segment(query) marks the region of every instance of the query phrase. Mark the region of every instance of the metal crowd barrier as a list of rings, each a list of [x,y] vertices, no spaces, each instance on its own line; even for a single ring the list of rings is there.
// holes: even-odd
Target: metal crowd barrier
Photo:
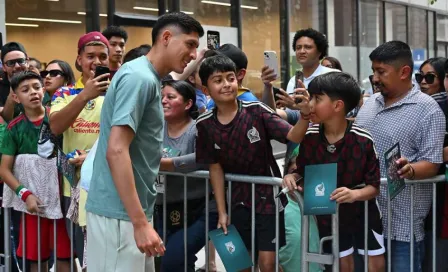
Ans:
[[[255,203],[255,184],[273,185],[273,193],[274,197],[278,193],[282,183],[282,179],[274,177],[253,176],[230,174],[225,174],[225,180],[228,181],[228,185],[229,191],[227,204],[228,204],[227,210],[230,222],[232,221],[231,212],[231,192],[232,182],[237,182],[252,183],[252,191],[251,193],[252,203]],[[187,229],[187,215],[188,211],[187,206],[187,192],[188,178],[203,178],[205,181],[205,186],[206,210],[208,212],[209,196],[209,171],[196,171],[188,174],[169,172],[161,172],[160,175],[173,176],[184,176],[184,230]],[[276,265],[275,272],[279,271],[279,209],[279,199],[276,199],[275,203],[276,217],[275,227],[276,233],[276,261],[275,259]],[[208,240],[209,224],[209,213],[206,212],[205,249],[206,254],[205,257],[206,263],[205,268],[206,272],[209,272],[208,262],[209,256]],[[255,205],[252,205],[251,214],[251,248],[255,249]],[[163,195],[163,231],[164,235],[163,240],[166,241],[166,205],[167,183],[167,179],[165,179],[165,192]],[[184,271],[187,272],[187,232],[184,231]],[[256,264],[255,257],[255,251],[256,250],[251,250],[251,258],[254,265],[251,269],[254,272]]]
[[[302,260],[301,271],[308,271],[309,263],[316,263],[320,264],[333,265],[333,272],[339,272],[339,255],[338,211],[332,216],[332,236],[326,237],[322,237],[320,241],[319,254],[308,252],[309,246],[309,216],[303,215],[303,198],[301,194],[296,191],[295,194],[302,212],[302,242],[301,246]],[[447,182],[445,175],[439,175],[429,179],[419,180],[405,180],[406,185],[410,187],[410,216],[409,220],[410,224],[411,239],[410,244],[410,272],[414,271],[414,223],[414,186],[418,184],[433,184],[432,215],[432,271],[436,272],[436,205],[436,184],[440,182]],[[392,267],[391,254],[389,250],[391,247],[391,206],[388,189],[387,192],[387,203],[388,215],[387,226],[388,232],[386,252],[387,260],[387,271],[392,272]],[[368,272],[368,201],[364,201],[364,218],[365,222],[364,227],[364,271]],[[323,254],[323,243],[332,239],[332,254]],[[387,178],[381,178],[381,185],[387,185]]]
[[[308,271],[308,267],[309,263],[317,263],[321,264],[332,265],[334,272],[339,271],[339,250],[338,219],[337,213],[332,216],[332,236],[320,238],[320,253],[312,253],[308,252],[309,245],[309,217],[303,215],[303,198],[298,192],[294,192],[297,198],[302,212],[302,242],[301,246],[302,252],[302,271]],[[228,206],[228,214],[231,221],[231,190],[232,182],[243,182],[252,184],[252,202],[255,203],[255,184],[273,185],[273,191],[275,196],[278,192],[282,182],[282,178],[225,174],[225,180],[229,183]],[[203,178],[205,183],[205,210],[209,210],[209,171],[198,171],[186,174],[170,172],[161,172],[160,175],[173,176],[180,176],[184,178],[184,230],[188,228],[187,216],[188,212],[187,199],[188,178]],[[441,175],[430,179],[422,180],[406,180],[406,184],[411,186],[411,203],[414,203],[414,184],[433,184],[433,191],[432,228],[433,232],[432,241],[432,252],[436,253],[436,183],[446,181],[445,176]],[[12,260],[10,224],[11,220],[9,209],[4,209],[4,239],[5,244],[3,257],[5,262],[4,271],[8,272],[12,271],[12,265],[17,265]],[[275,272],[279,271],[279,228],[279,199],[275,201],[276,209],[276,220],[275,224],[276,236],[276,267]],[[368,203],[366,200],[365,205],[365,236],[364,243],[365,251],[364,270],[368,271],[367,236],[368,228]],[[208,243],[209,221],[209,213],[206,212],[205,246],[206,260],[205,271],[209,271],[208,266],[209,252]],[[165,179],[165,194],[163,194],[163,240],[166,241],[166,207],[167,179]],[[255,249],[255,205],[252,205],[251,216],[252,216],[251,237],[252,249]],[[387,250],[391,248],[391,210],[390,201],[388,201],[388,227]],[[188,240],[187,231],[184,232],[184,271],[187,271],[187,242]],[[322,250],[323,243],[330,240],[332,241],[332,254],[324,254]],[[414,235],[411,235],[410,261],[411,265],[411,272],[413,272],[414,254]],[[386,250],[388,271],[391,272],[391,254]],[[411,215],[410,220],[412,234],[414,231],[413,221],[414,205],[411,205]],[[252,271],[255,271],[256,262],[255,259],[255,251],[251,249],[251,256],[253,264]],[[56,220],[54,220],[54,249],[56,249],[57,241],[56,230]],[[25,226],[21,229],[24,238],[23,255],[25,257],[25,248],[26,243]],[[41,260],[40,262],[41,250],[38,245],[38,271],[41,272]],[[74,254],[71,254],[70,267],[70,271],[73,272],[74,268]],[[433,266],[432,270],[435,271],[436,254],[433,254],[432,259]],[[40,246],[40,217],[38,223],[38,243]],[[73,238],[73,224],[71,224],[69,237]],[[26,272],[26,265],[25,258],[23,258],[23,272]],[[73,241],[71,238],[71,252],[74,253]],[[387,184],[387,179],[381,179],[381,184]],[[53,270],[57,272],[56,257],[55,255],[55,264]],[[22,214],[22,219],[25,225],[24,214]]]
[[[0,255],[0,257],[4,257],[4,266],[0,268],[0,271],[8,272],[12,271],[12,266],[18,265],[12,261],[13,251],[12,253],[11,238],[12,240],[11,231],[11,208],[2,208],[4,216],[4,253]],[[22,232],[23,242],[22,249],[22,272],[27,272],[26,249],[26,226],[25,213],[22,213],[21,218],[22,227],[20,231]],[[37,228],[38,234],[37,241],[38,239],[38,259],[37,263],[38,267],[38,272],[42,272],[41,249],[41,217],[38,217],[38,224]],[[56,256],[55,251],[57,247],[57,229],[56,218],[53,221],[53,248],[54,262],[53,271],[57,272],[57,260]],[[73,272],[75,267],[74,254],[74,241],[70,238],[71,253],[70,264],[70,271]],[[70,224],[70,236],[68,237],[73,237],[73,224]],[[15,239],[19,240],[19,237],[15,237]],[[52,267],[48,267],[49,270]]]

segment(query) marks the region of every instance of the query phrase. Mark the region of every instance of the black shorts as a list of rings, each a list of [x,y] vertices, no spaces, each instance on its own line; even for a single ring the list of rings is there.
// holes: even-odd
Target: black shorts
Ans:
[[[354,253],[355,247],[360,255],[365,255],[364,246],[364,211],[359,216],[355,227],[348,227],[348,225],[340,225],[339,230],[339,244],[340,258],[348,256]],[[368,244],[368,256],[377,256],[385,253],[385,248],[382,222],[378,204],[374,202],[369,207],[367,240]],[[327,228],[321,229],[319,226],[320,238],[331,235],[331,229]],[[331,242],[326,242],[324,248],[324,252],[331,253]]]
[[[276,214],[255,214],[255,245],[256,251],[275,251],[276,246],[275,225]],[[248,251],[251,251],[251,209],[243,206],[237,206],[232,211],[231,218],[231,222],[238,231]],[[285,235],[284,211],[279,213],[279,249],[286,244]]]

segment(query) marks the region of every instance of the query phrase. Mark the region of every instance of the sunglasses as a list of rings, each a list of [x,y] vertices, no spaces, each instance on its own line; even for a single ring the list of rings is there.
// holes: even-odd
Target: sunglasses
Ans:
[[[17,59],[9,60],[4,63],[7,67],[13,67],[17,64],[19,64],[21,66],[25,66],[27,62],[27,60],[23,58],[19,58]]]
[[[42,78],[46,78],[48,74],[51,77],[64,76],[64,73],[62,71],[58,70],[51,70],[49,71],[41,71],[40,74]]]
[[[416,73],[415,76],[416,81],[420,84],[423,80],[424,79],[427,84],[433,84],[437,75],[429,73],[425,75],[423,75],[420,73]]]

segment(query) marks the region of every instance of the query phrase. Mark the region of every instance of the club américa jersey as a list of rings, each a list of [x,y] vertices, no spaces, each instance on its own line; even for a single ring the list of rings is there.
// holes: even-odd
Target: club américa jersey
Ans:
[[[231,122],[225,125],[219,122],[217,116],[217,108],[202,114],[197,120],[196,159],[199,164],[213,164],[220,163],[225,173],[230,173],[254,176],[269,176],[282,177],[275,159],[270,141],[276,140],[283,143],[287,142],[287,135],[292,127],[271,109],[261,102],[247,102],[238,100],[238,112]],[[268,185],[255,185],[255,208],[257,214],[275,214],[275,205],[273,187]],[[252,207],[251,195],[252,185],[248,183],[232,182],[232,206],[241,205]],[[284,196],[281,204],[286,205],[287,201]]]
[[[351,121],[347,121],[348,123],[347,129],[343,138],[331,146],[328,142],[324,133],[324,129],[322,124],[315,124],[309,127],[303,140],[299,148],[299,153],[296,162],[298,168],[294,171],[304,178],[304,182],[306,182],[305,167],[309,165],[337,163],[337,187],[346,187],[350,189],[362,184],[371,185],[379,189],[380,181],[380,171],[379,160],[375,148],[372,136],[366,130],[362,129]],[[339,216],[340,226],[350,228],[355,226],[355,217],[360,219],[364,206],[364,202],[355,202],[349,204],[345,203],[340,205],[339,210]],[[378,209],[374,198],[369,204],[369,217],[375,218],[374,215],[378,215]],[[319,216],[319,225],[331,225],[331,216]],[[358,219],[356,223],[360,223]],[[373,211],[371,216],[370,211]]]

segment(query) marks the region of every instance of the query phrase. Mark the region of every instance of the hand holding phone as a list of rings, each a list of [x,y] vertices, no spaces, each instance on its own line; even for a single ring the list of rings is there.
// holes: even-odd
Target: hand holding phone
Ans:
[[[208,49],[212,50],[216,50],[219,49],[220,45],[220,33],[217,31],[207,31],[207,45]]]
[[[278,60],[278,59],[277,55],[275,51],[265,51],[264,54],[264,65],[269,67],[271,69],[275,71],[273,72],[277,75],[277,79],[279,77]]]
[[[96,78],[102,75],[110,73],[110,69],[108,67],[104,66],[96,66],[95,75],[94,77]],[[106,77],[99,80],[100,82],[102,81],[106,81],[109,79]]]

